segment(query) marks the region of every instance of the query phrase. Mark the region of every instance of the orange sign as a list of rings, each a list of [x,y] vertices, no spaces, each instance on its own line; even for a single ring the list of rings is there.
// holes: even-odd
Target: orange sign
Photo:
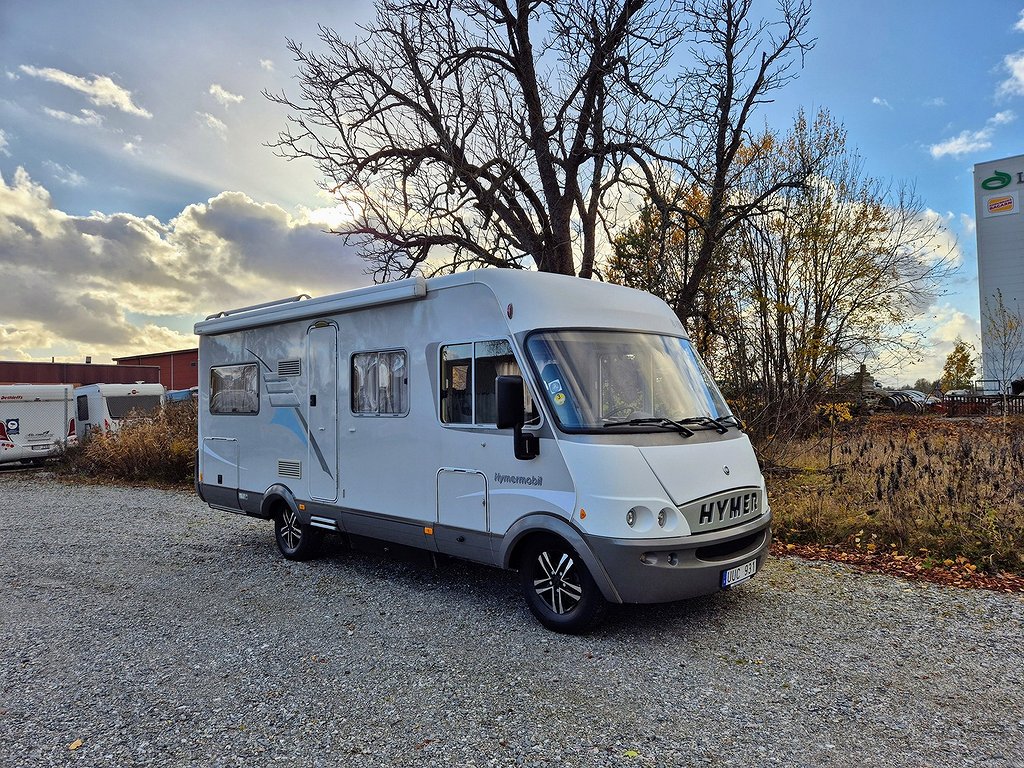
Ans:
[[[986,202],[987,208],[989,214],[1006,213],[1013,212],[1015,205],[1015,197],[1008,195],[989,198]]]

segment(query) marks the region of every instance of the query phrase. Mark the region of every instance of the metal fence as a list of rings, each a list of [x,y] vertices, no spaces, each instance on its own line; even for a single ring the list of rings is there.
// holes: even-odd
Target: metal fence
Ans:
[[[1024,396],[1000,395],[955,395],[945,397],[943,401],[946,407],[947,417],[978,415],[1024,415]]]

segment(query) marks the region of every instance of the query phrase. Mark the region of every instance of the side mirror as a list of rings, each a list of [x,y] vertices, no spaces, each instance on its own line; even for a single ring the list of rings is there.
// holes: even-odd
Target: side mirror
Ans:
[[[498,429],[515,428],[524,424],[524,412],[523,379],[519,376],[503,375],[495,378],[496,405],[497,415],[496,420]]]
[[[523,434],[524,416],[524,383],[521,376],[497,376],[495,382],[496,407],[497,413],[496,420],[498,429],[513,429],[515,457],[520,460],[530,460],[539,455],[539,440],[535,434]]]

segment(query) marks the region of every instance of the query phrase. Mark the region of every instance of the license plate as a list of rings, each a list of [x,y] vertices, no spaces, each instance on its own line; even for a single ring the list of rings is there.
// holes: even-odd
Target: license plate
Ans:
[[[740,583],[754,576],[757,570],[757,559],[751,561],[731,569],[722,572],[721,584],[722,588],[730,587]]]

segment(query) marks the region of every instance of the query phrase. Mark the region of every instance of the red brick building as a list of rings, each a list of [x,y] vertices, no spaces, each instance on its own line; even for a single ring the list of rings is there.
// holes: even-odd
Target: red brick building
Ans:
[[[122,365],[75,363],[0,361],[0,384],[70,384],[76,386],[98,383],[162,383],[161,370],[157,365]]]
[[[158,382],[163,384],[167,390],[176,390],[187,389],[198,385],[198,348],[113,358],[118,366],[158,366],[160,373]]]

